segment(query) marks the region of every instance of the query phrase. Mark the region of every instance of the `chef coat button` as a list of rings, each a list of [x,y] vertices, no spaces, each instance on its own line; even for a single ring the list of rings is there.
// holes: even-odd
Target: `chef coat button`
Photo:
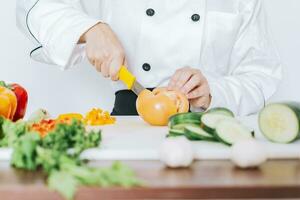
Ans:
[[[151,17],[155,15],[155,10],[151,8],[150,8],[146,10],[146,14]]]
[[[193,14],[191,17],[192,21],[196,22],[200,20],[200,15],[198,14]]]
[[[142,67],[144,71],[150,71],[151,69],[151,68],[150,64],[146,63],[145,64],[144,63]]]

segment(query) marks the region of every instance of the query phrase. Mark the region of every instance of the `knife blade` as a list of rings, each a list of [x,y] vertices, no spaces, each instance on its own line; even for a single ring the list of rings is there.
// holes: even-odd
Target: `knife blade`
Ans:
[[[144,87],[137,81],[135,76],[123,65],[124,66],[121,66],[119,73],[119,80],[120,80],[126,85],[128,89],[133,91],[137,96],[144,90],[145,90],[145,87]]]

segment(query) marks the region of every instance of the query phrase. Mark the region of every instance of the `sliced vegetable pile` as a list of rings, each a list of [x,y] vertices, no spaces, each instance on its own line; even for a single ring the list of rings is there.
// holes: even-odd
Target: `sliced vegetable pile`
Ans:
[[[295,141],[300,138],[300,103],[294,102],[285,102],[281,103],[273,103],[268,105],[260,112],[259,117],[259,124],[261,132],[265,135],[266,138],[273,142],[280,143],[290,143]]]
[[[85,117],[81,114],[79,113],[73,113],[63,114],[59,115],[56,119],[51,119],[49,112],[43,109],[40,109],[33,113],[29,118],[28,122],[30,130],[39,133],[42,138],[44,137],[55,128],[56,125],[61,123],[66,124],[70,124],[74,120],[76,120],[85,125],[92,126],[99,126],[103,125],[114,124],[116,120],[113,116],[112,118],[109,113],[98,108],[93,108],[92,110],[87,113]]]
[[[169,123],[170,130],[169,131],[169,137],[180,136],[184,136],[190,140],[195,141],[203,140],[204,141],[210,141],[219,142],[223,143],[227,145],[232,145],[239,141],[246,139],[249,139],[253,137],[253,133],[236,119],[234,118],[234,114],[229,110],[225,108],[215,108],[206,112],[200,113],[184,113],[175,115],[170,118]]]
[[[14,122],[0,117],[0,147],[13,147],[13,152],[11,160],[11,165],[17,168],[34,171],[40,168],[48,175],[48,186],[53,189],[59,192],[67,199],[72,199],[78,186],[84,185],[91,186],[123,186],[127,187],[139,185],[138,181],[135,177],[133,171],[120,163],[115,163],[109,168],[102,168],[100,169],[88,167],[85,162],[79,159],[81,152],[89,148],[98,147],[101,140],[101,131],[93,132],[87,132],[83,123],[77,120],[73,120],[69,123],[60,123],[49,120],[43,120],[34,124],[22,121]]]
[[[109,112],[103,110],[98,108],[95,108],[93,109],[87,113],[84,119],[84,123],[87,125],[94,126],[104,125],[113,124],[116,122],[116,118],[111,116],[110,116]]]
[[[114,124],[116,121],[115,117],[110,116],[109,112],[103,110],[99,108],[93,108],[84,116],[78,113],[74,113],[62,114],[58,116],[57,120],[64,122],[72,121],[74,119],[81,121],[86,125],[93,126],[98,126],[105,125]]]

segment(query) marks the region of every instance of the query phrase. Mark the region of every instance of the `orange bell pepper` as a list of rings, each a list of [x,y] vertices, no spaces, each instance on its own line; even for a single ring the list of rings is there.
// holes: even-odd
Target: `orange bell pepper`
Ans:
[[[15,114],[17,107],[17,99],[15,94],[14,93],[14,92],[7,88],[2,86],[0,86],[0,116],[1,116],[8,119],[12,120]]]
[[[78,113],[66,113],[68,114],[63,114],[59,115],[57,119],[55,119],[59,122],[65,123],[66,122],[70,122],[75,119],[75,120],[82,121],[83,121],[83,117],[84,119],[83,115],[82,115]]]
[[[87,113],[85,118],[84,121],[86,125],[95,126],[106,125],[110,124],[114,124],[116,120],[113,116],[112,118],[108,112],[103,112],[103,110],[95,108],[93,109]]]

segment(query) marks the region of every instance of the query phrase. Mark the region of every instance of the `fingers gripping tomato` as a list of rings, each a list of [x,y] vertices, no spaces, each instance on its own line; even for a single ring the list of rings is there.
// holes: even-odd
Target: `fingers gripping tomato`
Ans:
[[[175,91],[170,91],[165,88],[157,88],[152,92],[148,90],[144,90],[138,97],[137,102],[137,110],[140,116],[147,122],[152,125],[160,126],[164,126],[168,124],[168,119],[173,115],[179,113],[188,112],[189,108],[189,103],[186,97],[182,93]]]

